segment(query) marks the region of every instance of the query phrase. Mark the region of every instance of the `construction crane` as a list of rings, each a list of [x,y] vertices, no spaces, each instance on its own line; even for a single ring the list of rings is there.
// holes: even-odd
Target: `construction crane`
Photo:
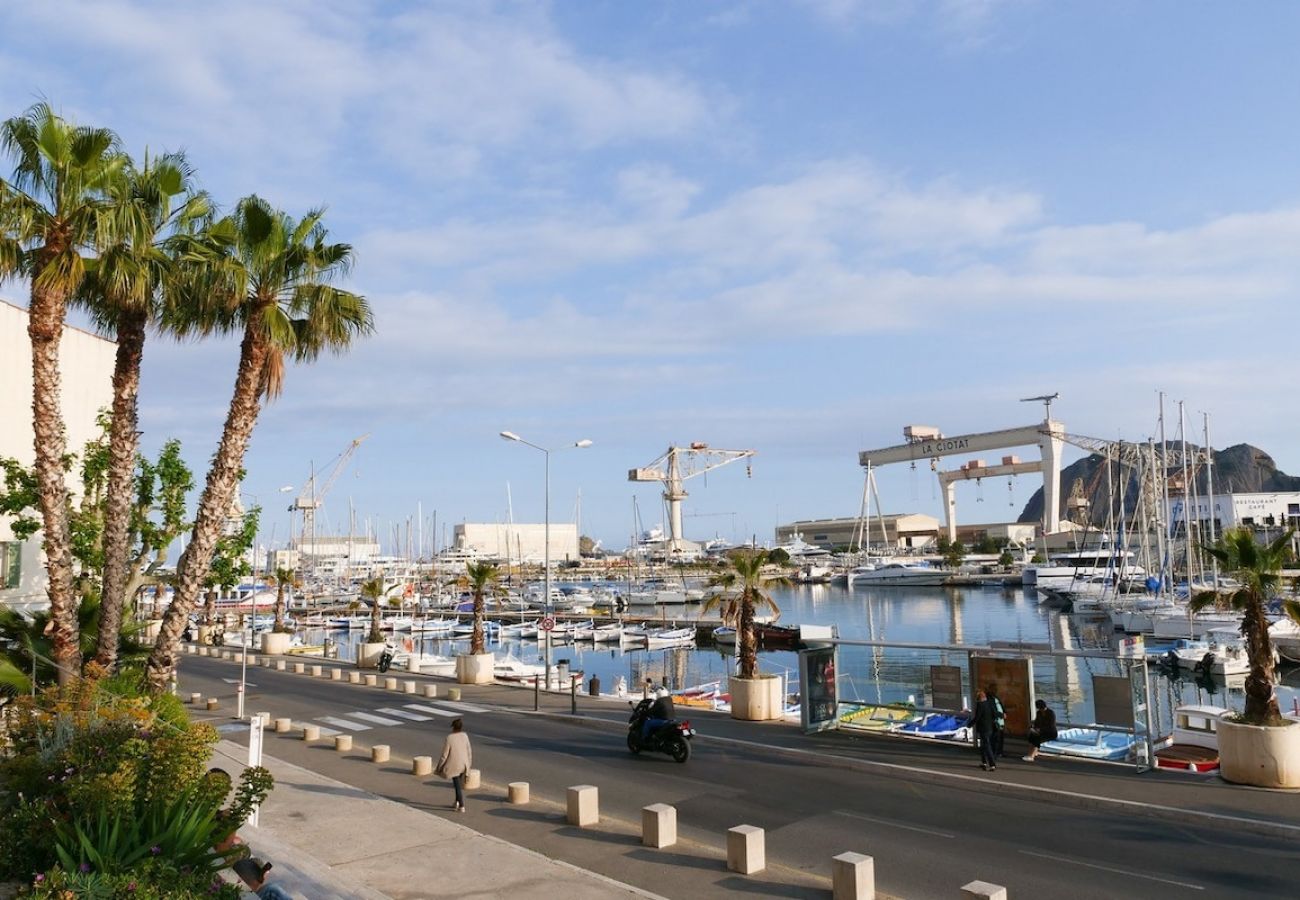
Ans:
[[[665,486],[663,497],[668,504],[669,534],[668,553],[683,551],[682,502],[688,495],[683,486],[686,480],[737,461],[755,456],[756,450],[727,450],[711,448],[704,442],[693,442],[687,447],[670,446],[665,453],[644,467],[629,470],[628,480],[632,482],[662,482]],[[753,473],[747,463],[747,476]]]
[[[1055,392],[1050,395],[1043,395],[1026,398],[1021,398],[1019,402],[1042,402],[1045,406],[1045,421],[1051,421],[1050,411],[1052,402],[1059,398],[1059,392]]]
[[[314,469],[301,492],[289,508],[289,512],[302,512],[302,521],[300,551],[309,544],[312,546],[312,554],[315,555],[315,530],[314,523],[316,511],[322,506],[325,498],[358,448],[371,435],[367,433],[355,439],[330,463],[331,467],[323,480],[320,489],[316,489],[316,473]]]

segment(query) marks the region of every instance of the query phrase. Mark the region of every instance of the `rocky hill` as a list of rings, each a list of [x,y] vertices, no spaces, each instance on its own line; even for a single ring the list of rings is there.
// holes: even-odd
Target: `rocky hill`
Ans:
[[[1248,444],[1239,444],[1215,452],[1214,485],[1216,493],[1274,492],[1300,491],[1300,477],[1287,475],[1279,470],[1271,457],[1265,452]],[[1104,524],[1108,504],[1106,472],[1101,456],[1094,454],[1074,462],[1062,471],[1061,516],[1066,518],[1066,502],[1077,479],[1082,483],[1084,496],[1089,500],[1090,520],[1093,525]],[[1043,492],[1041,486],[1028,501],[1018,519],[1021,523],[1040,522],[1043,510]],[[1136,476],[1123,490],[1129,512],[1134,508],[1137,492]],[[1207,490],[1207,472],[1201,471],[1195,480],[1203,496]],[[1114,485],[1115,492],[1120,493],[1120,485]]]

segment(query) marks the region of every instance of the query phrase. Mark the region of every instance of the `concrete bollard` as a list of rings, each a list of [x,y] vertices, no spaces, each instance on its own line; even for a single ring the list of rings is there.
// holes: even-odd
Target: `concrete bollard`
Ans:
[[[729,870],[746,875],[762,871],[765,867],[765,834],[763,829],[748,825],[741,825],[729,829],[727,833],[727,866]]]
[[[352,735],[345,734],[334,737],[334,744],[336,752],[346,752],[351,751],[353,742]]]
[[[304,725],[302,729],[302,740],[305,742],[312,742],[320,739],[320,730],[319,726],[313,725]]]
[[[218,709],[219,705],[219,702],[217,698],[208,698],[206,705],[206,710],[211,711]]]
[[[466,774],[464,785],[465,789],[479,789],[481,786],[481,770],[474,768],[470,768]]]
[[[343,671],[337,667],[332,667],[329,672],[329,679],[333,681],[342,681]]]
[[[378,685],[378,676],[373,674],[365,674],[363,677],[365,686],[369,686],[373,687]]]
[[[832,858],[832,878],[833,900],[875,900],[874,874],[874,857],[852,852],[844,852]]]
[[[306,664],[299,662],[295,662],[293,665],[293,672],[296,674],[306,674]]]
[[[264,657],[262,660],[263,667],[272,668],[274,667],[275,660],[269,657]]]
[[[264,727],[271,723],[271,714],[267,711],[260,711],[256,713],[256,717],[260,719]]]
[[[200,645],[197,651],[199,656],[207,656],[208,652],[208,647],[205,645]]]
[[[438,688],[436,684],[424,684],[423,696],[426,698],[436,698],[438,695]]]
[[[653,804],[642,808],[642,834],[641,843],[645,846],[660,848],[674,845],[677,840],[677,820],[675,807],[665,804]]]
[[[567,790],[567,823],[580,828],[597,825],[599,821],[598,798],[598,787],[590,785],[570,786]]]
[[[289,718],[278,718],[274,720],[274,731],[277,733],[287,733],[291,730],[292,724],[292,720]]]
[[[530,801],[530,786],[528,782],[512,782],[508,784],[508,803],[515,805],[527,805]]]
[[[258,665],[258,656],[250,654],[247,659],[247,666],[254,667]]]
[[[461,690],[457,687],[448,687],[447,692],[446,699],[453,701],[459,701],[461,698]]]
[[[372,762],[379,763],[388,762],[390,755],[390,749],[389,745],[374,745],[371,750],[371,756]]]
[[[398,679],[394,677],[385,677],[383,686],[385,690],[394,691],[398,689]]]
[[[278,671],[285,671],[287,667],[286,665],[286,661],[282,659],[278,659],[275,663],[275,669]]]
[[[416,776],[426,776],[432,774],[433,768],[432,756],[415,756],[412,761],[412,774]]]
[[[417,682],[413,681],[404,681],[402,684],[402,689],[404,693],[413,695],[417,693]]]
[[[982,881],[977,880],[964,885],[961,889],[963,898],[982,898],[982,900],[1007,900],[1008,893],[1005,887]]]
[[[190,703],[193,705],[197,705],[201,703],[202,699],[202,693],[190,693]]]
[[[323,669],[321,665],[314,665],[316,664],[310,666],[310,676],[318,678],[322,676]]]
[[[350,684],[362,684],[362,673],[355,671],[348,671],[348,680]]]

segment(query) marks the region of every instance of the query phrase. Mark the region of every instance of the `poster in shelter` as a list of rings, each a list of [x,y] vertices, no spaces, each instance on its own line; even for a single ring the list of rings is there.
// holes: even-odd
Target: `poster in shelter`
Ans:
[[[1033,688],[1032,661],[1027,658],[1010,658],[979,656],[971,655],[972,692],[977,692],[993,686],[1003,706],[1006,720],[1006,734],[1025,737],[1033,717]]]

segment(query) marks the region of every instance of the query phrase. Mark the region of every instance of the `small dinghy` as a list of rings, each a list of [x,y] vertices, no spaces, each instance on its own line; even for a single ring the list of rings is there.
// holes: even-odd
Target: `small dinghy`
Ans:
[[[891,726],[887,729],[893,733],[936,740],[971,741],[970,717],[964,715],[953,715],[938,713],[929,713],[918,719]]]
[[[1040,747],[1040,752],[1057,755],[1099,760],[1116,761],[1127,759],[1133,751],[1137,741],[1135,734],[1094,725],[1092,726],[1060,729],[1056,740],[1043,743]]]

